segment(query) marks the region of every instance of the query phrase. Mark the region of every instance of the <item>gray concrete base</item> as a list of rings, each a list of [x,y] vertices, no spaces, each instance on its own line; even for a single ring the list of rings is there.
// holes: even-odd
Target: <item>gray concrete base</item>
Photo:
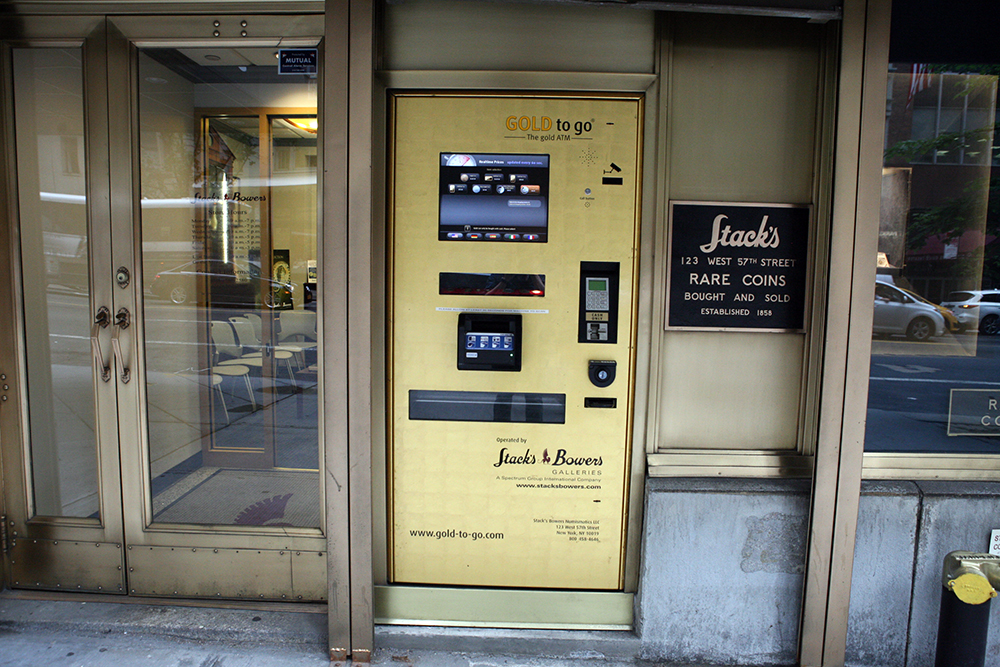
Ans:
[[[677,663],[701,663],[737,665],[787,665],[796,664],[809,505],[809,483],[801,480],[680,479],[656,478],[647,480],[643,555],[636,615],[644,658]]]
[[[865,482],[862,486],[852,585],[847,664],[858,667],[921,667],[934,664],[940,601],[942,591],[941,574],[944,555],[955,550],[988,552],[991,530],[1000,528],[999,503],[1000,483],[921,481],[917,482]],[[988,640],[986,665],[1000,667],[1000,605],[993,603],[990,612],[991,631]]]
[[[903,667],[906,663],[914,559],[920,501],[918,486],[911,482],[876,481],[863,483],[858,520],[847,643],[847,664],[856,666],[885,667]]]

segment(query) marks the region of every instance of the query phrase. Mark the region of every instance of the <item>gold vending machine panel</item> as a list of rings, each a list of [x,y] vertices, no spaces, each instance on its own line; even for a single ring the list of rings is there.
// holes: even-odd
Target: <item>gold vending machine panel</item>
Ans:
[[[619,590],[623,587],[634,372],[642,96],[631,94],[501,94],[397,93],[391,97],[390,179],[389,532],[390,579],[392,583],[554,589]]]

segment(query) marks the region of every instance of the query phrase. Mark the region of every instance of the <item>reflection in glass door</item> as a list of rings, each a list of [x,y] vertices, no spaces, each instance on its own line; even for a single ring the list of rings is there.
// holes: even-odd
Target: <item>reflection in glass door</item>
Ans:
[[[273,48],[144,49],[139,53],[140,203],[146,344],[149,488],[154,523],[320,527],[318,367],[316,300],[317,164],[316,75],[279,75]]]
[[[85,154],[82,59],[81,49],[41,49],[17,48],[12,53],[17,90],[15,112],[19,184],[19,206],[21,217],[20,252],[25,330],[25,365],[29,376],[28,389],[31,472],[35,515],[100,518],[95,417],[94,355],[101,356],[98,337],[103,335],[99,324],[90,324],[89,238],[84,160]]]

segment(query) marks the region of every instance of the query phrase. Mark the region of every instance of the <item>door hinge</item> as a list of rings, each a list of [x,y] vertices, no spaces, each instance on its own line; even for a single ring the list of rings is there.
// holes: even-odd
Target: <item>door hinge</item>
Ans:
[[[9,551],[10,546],[9,543],[7,517],[6,515],[0,515],[0,553],[6,555]]]

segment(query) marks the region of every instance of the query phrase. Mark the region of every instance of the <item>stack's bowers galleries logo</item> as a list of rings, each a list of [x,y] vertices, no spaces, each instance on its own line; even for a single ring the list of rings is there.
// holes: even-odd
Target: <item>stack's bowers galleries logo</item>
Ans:
[[[603,464],[602,457],[574,457],[569,455],[566,449],[557,449],[554,458],[549,456],[548,450],[544,449],[540,462],[545,465],[550,465],[554,467],[567,466],[595,467]],[[507,447],[503,447],[499,452],[498,460],[492,465],[497,468],[507,465],[533,465],[539,462],[536,456],[531,452],[530,448],[526,449],[523,454],[512,453]]]

